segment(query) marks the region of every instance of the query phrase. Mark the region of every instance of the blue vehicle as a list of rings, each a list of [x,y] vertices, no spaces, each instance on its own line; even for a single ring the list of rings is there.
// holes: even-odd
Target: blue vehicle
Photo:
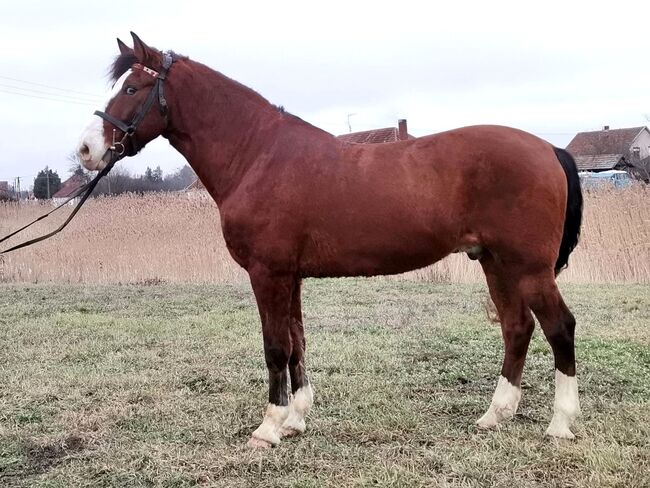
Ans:
[[[607,170],[609,171],[597,172],[580,172],[579,175],[582,188],[588,190],[607,188],[625,188],[632,185],[633,181],[629,174],[627,172],[620,170]]]

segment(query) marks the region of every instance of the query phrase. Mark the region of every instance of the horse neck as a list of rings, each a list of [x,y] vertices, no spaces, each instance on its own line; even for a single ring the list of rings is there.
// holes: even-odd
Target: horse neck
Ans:
[[[170,111],[170,124],[165,135],[173,146],[183,155],[217,203],[220,204],[237,185],[247,170],[278,130],[282,116],[276,108],[254,91],[202,65],[188,60],[175,64],[168,79]]]

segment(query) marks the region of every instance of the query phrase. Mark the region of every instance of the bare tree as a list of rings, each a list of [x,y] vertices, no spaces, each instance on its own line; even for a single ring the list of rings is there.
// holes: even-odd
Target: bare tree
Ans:
[[[71,176],[74,175],[82,176],[86,179],[88,179],[89,172],[84,169],[78,156],[76,152],[73,152],[68,155],[67,159],[69,163],[68,170]]]
[[[650,183],[650,156],[643,159],[635,158],[633,155],[627,163],[629,168],[629,173],[635,178],[646,183]]]

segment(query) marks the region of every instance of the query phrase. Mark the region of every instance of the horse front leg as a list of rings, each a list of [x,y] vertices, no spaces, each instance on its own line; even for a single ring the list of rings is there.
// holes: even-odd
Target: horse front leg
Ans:
[[[295,436],[303,433],[306,428],[305,418],[313,403],[313,391],[306,373],[304,358],[306,346],[301,305],[301,281],[297,278],[293,291],[291,306],[291,323],[292,351],[289,361],[289,371],[292,395],[290,399],[290,412],[281,429],[281,435],[288,437]]]
[[[249,271],[252,287],[256,298],[262,326],[265,358],[269,376],[269,401],[264,418],[261,424],[253,433],[248,445],[252,447],[269,447],[279,444],[281,437],[281,428],[290,415],[288,388],[288,380],[287,369],[292,351],[291,318],[291,302],[296,281],[294,276],[274,273],[263,266],[255,266]]]

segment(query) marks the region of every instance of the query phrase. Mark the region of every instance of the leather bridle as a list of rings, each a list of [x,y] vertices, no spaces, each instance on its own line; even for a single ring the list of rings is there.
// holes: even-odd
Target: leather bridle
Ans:
[[[164,95],[164,82],[168,72],[173,62],[173,58],[170,52],[164,52],[162,55],[162,67],[160,73],[141,64],[137,63],[132,66],[132,69],[138,69],[155,78],[155,82],[144,103],[138,112],[136,112],[130,122],[125,121],[118,119],[107,113],[98,110],[93,113],[110,123],[114,126],[113,132],[112,145],[108,148],[111,152],[111,159],[117,155],[117,160],[122,159],[126,154],[125,142],[130,139],[131,144],[134,154],[138,152],[141,147],[138,143],[135,134],[137,128],[149,111],[156,99],[158,102],[160,113],[164,118],[167,125],[168,105]],[[122,140],[116,141],[116,131],[118,128],[123,134]]]
[[[0,256],[15,250],[37,243],[55,235],[66,227],[91,194],[101,178],[105,176],[119,160],[126,156],[126,150],[125,143],[130,140],[134,155],[141,149],[135,136],[137,128],[149,111],[157,98],[159,104],[160,114],[164,117],[166,126],[168,122],[168,105],[164,95],[164,81],[173,62],[173,56],[168,52],[163,52],[162,57],[162,70],[158,72],[139,63],[133,64],[132,69],[139,69],[156,78],[154,85],[140,109],[128,123],[99,110],[93,113],[114,125],[112,143],[106,151],[102,158],[107,164],[96,176],[93,180],[78,188],[69,198],[49,212],[39,217],[30,223],[0,239],[1,243],[26,229],[37,222],[42,220],[74,199],[81,196],[80,200],[72,212],[60,227],[49,233],[22,243],[0,252]],[[116,129],[123,131],[123,137],[118,142],[116,138]]]

